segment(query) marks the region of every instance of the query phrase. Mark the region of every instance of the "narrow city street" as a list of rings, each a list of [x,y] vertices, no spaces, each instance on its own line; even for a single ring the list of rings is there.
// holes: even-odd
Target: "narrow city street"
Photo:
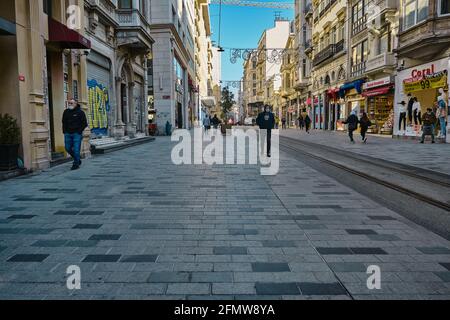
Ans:
[[[0,299],[310,299],[450,299],[450,242],[435,233],[364,195],[323,171],[316,170],[285,149],[281,147],[279,174],[274,176],[262,176],[258,165],[174,165],[171,160],[172,143],[169,137],[159,137],[153,142],[84,160],[80,171],[70,171],[70,164],[63,164],[36,175],[31,175],[0,182]],[[280,135],[326,144],[324,140],[338,148],[414,166],[416,160],[428,156],[427,167],[448,175],[448,161],[443,163],[449,145],[425,145],[418,147],[417,143],[372,137],[369,144],[349,145],[341,135],[313,132],[310,136],[290,129]],[[69,290],[67,284],[69,265],[81,268],[81,290]],[[381,273],[381,289],[368,289],[368,266],[378,266]],[[401,144],[397,157],[390,151]],[[386,148],[379,148],[385,140]]]

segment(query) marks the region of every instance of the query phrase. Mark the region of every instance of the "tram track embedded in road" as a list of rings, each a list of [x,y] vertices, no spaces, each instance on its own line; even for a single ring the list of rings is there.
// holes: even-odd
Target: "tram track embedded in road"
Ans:
[[[304,155],[345,171],[354,175],[358,176],[375,183],[386,187],[416,199],[444,210],[450,213],[450,199],[446,202],[421,193],[400,185],[391,181],[387,181],[367,172],[368,170],[359,170],[343,164],[338,161],[319,153],[333,153],[337,157],[354,161],[359,161],[364,160],[364,164],[378,167],[383,169],[386,173],[398,174],[409,177],[430,185],[434,185],[438,188],[449,188],[447,195],[450,195],[450,183],[446,181],[448,179],[442,175],[444,179],[422,175],[409,171],[412,167],[401,165],[404,168],[399,168],[393,163],[384,160],[372,158],[346,151],[339,150],[335,148],[302,141],[294,138],[284,137],[280,137],[280,147],[282,147],[296,153],[300,152]],[[433,173],[428,172],[428,176]],[[310,151],[308,150],[314,150],[319,152]]]

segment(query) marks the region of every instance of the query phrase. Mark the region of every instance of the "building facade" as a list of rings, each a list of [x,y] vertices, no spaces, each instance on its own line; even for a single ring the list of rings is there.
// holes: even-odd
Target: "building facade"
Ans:
[[[394,120],[394,136],[416,138],[422,134],[418,115],[425,113],[427,108],[432,108],[439,117],[444,118],[444,111],[447,117],[446,136],[446,141],[450,142],[449,136],[448,85],[449,60],[450,52],[450,5],[449,1],[433,0],[426,0],[422,1],[400,1],[398,10],[399,20],[398,47],[394,49],[397,56],[397,73],[395,85]],[[447,110],[442,111],[435,105],[440,95],[446,103]],[[436,132],[440,132],[442,126],[446,124],[440,121],[436,126]],[[414,105],[410,101],[416,98],[420,105]],[[401,103],[405,101],[405,108]]]
[[[202,121],[203,117],[207,114],[211,115],[216,108],[216,99],[213,93],[213,49],[211,41],[211,28],[209,12],[209,0],[195,0],[195,10],[196,14],[195,25],[196,34],[195,41],[195,59],[196,81],[198,88],[198,100],[200,108],[198,115],[199,120]]]
[[[211,112],[219,116],[221,113],[221,88],[222,78],[221,74],[222,70],[222,53],[218,47],[212,46],[212,75],[211,79],[212,83],[212,94],[215,99],[215,106]]]
[[[2,87],[2,102],[0,106],[0,113],[7,113],[16,118],[21,129],[21,137],[20,156],[28,170],[41,170],[49,167],[52,162],[64,156],[64,136],[62,130],[62,115],[70,98],[76,98],[86,113],[88,108],[88,98],[86,72],[86,51],[90,49],[91,43],[84,35],[84,6],[82,0],[66,1],[5,0],[0,2],[0,80]],[[90,156],[89,140],[90,130],[85,130],[82,148],[82,156]]]
[[[311,106],[311,111],[313,128],[320,129],[335,129],[334,124],[340,119],[345,118],[348,114],[343,106],[337,94],[341,85],[343,85],[347,76],[347,67],[348,63],[347,48],[348,39],[347,30],[347,1],[341,0],[330,1],[313,1],[312,49],[310,53],[312,62],[311,83],[312,87],[311,89],[312,93],[309,102]]]
[[[296,0],[295,5],[295,31],[294,46],[296,50],[296,72],[294,82],[294,89],[296,90],[298,99],[298,113],[303,115],[308,114],[312,118],[311,93],[311,63],[312,41],[313,11],[313,6],[311,0]]]
[[[151,12],[151,35],[155,42],[153,50],[152,61],[154,92],[154,106],[156,114],[156,122],[159,128],[165,128],[167,121],[175,128],[190,128],[196,107],[196,101],[195,64],[194,23],[195,19],[194,0],[185,1],[179,0],[151,0],[150,4]],[[160,129],[160,133],[165,131]]]
[[[153,40],[150,34],[150,27],[151,13],[148,1],[122,1],[110,2],[95,0],[88,0],[84,2],[85,7],[86,35],[92,43],[92,49],[87,56],[88,120],[93,138],[108,136],[118,138],[126,136],[133,138],[138,134],[147,134],[149,121],[148,90],[149,84],[148,79],[152,77],[148,72],[149,65],[153,62],[151,52]]]
[[[283,52],[290,34],[291,34],[291,25],[288,20],[281,18],[276,18],[274,27],[266,30],[262,34],[258,42],[258,45],[253,54],[248,57],[244,63],[244,76],[243,101],[247,116],[253,116],[257,115],[259,109],[265,104],[274,105],[274,96],[276,92],[279,92],[282,84],[281,73],[281,65],[283,56]]]

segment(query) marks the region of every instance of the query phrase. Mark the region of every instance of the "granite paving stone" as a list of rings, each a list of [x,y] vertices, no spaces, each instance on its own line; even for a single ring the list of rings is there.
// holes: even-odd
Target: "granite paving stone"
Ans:
[[[68,163],[53,167],[38,174],[0,182],[1,205],[0,214],[0,299],[7,299],[225,299],[256,300],[263,299],[403,299],[408,298],[437,299],[450,297],[450,242],[404,218],[285,153],[280,153],[280,170],[276,176],[261,176],[259,165],[174,165],[171,160],[172,143],[168,137],[157,137],[157,141],[84,160],[80,170],[72,172]],[[417,154],[416,148],[429,147],[386,141],[387,157],[402,163],[412,162],[410,154]],[[67,269],[71,265],[80,266],[82,274],[82,289],[72,293],[66,289]],[[366,287],[368,265],[378,265],[382,273],[382,290],[375,293]],[[371,137],[371,143],[363,147],[346,145],[342,148],[372,154],[385,155],[381,144]],[[446,168],[449,164],[441,161],[441,151],[432,151],[435,167]],[[313,140],[327,140],[313,132],[309,138]],[[395,154],[395,147],[403,151],[402,155]],[[341,138],[330,137],[330,141],[339,142]]]

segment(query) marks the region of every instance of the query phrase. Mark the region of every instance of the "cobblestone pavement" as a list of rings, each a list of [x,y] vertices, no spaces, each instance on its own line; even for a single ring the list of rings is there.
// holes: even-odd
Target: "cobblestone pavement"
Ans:
[[[351,145],[347,134],[343,132],[316,130],[311,130],[311,134],[307,134],[303,131],[295,129],[280,130],[280,135],[320,144],[378,158],[427,169],[444,173],[450,175],[450,144],[437,143],[432,145],[428,140],[425,144],[420,144],[419,141],[411,140],[400,140],[387,137],[372,135],[368,135],[368,143],[364,145],[361,141],[360,135],[356,133],[354,135],[356,143]]]
[[[170,160],[171,144],[167,138],[159,138],[156,142],[85,160],[81,171],[69,172],[69,165],[62,165],[36,176],[29,176],[0,183],[0,299],[111,299],[346,299],[407,298],[450,299],[450,243],[303,164],[285,154],[281,155],[281,168],[278,176],[262,177],[257,166],[174,166]],[[66,268],[77,264],[81,269],[81,290],[68,290],[66,286]],[[369,265],[378,265],[381,269],[381,290],[369,290],[366,285],[367,277],[366,270]]]

